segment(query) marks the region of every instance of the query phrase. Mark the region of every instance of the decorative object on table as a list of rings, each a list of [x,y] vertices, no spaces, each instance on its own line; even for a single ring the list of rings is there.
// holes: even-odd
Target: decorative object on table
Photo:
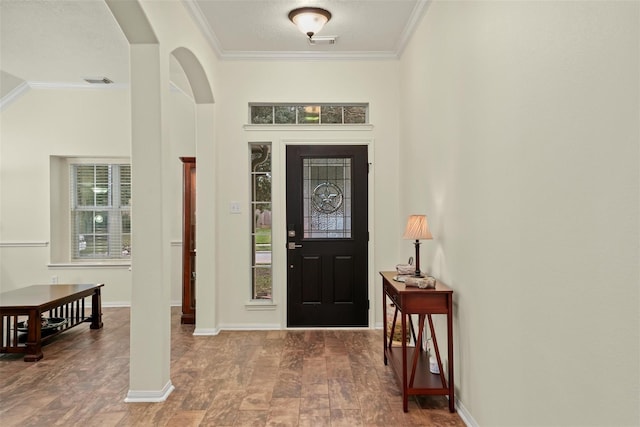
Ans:
[[[407,287],[417,287],[423,289],[436,289],[436,279],[430,276],[424,277],[416,277],[412,275],[406,276],[397,276],[393,279],[400,282],[404,282]]]
[[[426,215],[409,215],[405,231],[403,237],[405,239],[415,240],[415,257],[416,265],[414,275],[416,277],[424,277],[420,270],[420,259],[419,250],[420,240],[425,240],[434,239],[429,229]]]
[[[408,264],[397,264],[396,266],[396,270],[399,276],[406,275],[414,275],[415,273],[415,267],[413,264],[413,257],[410,257],[407,263]]]
[[[426,288],[429,289],[435,289],[436,287],[436,280],[435,278],[431,276],[427,276],[425,279],[426,283]]]
[[[429,363],[430,371],[432,374],[440,374],[440,372],[436,357],[434,355],[430,355],[429,359]]]
[[[65,318],[52,318],[54,317],[49,318],[41,317],[41,331],[46,331],[56,329],[61,326],[62,326],[68,322]],[[23,322],[18,322],[16,326],[19,332],[28,332],[28,319]]]
[[[405,280],[405,285],[408,287],[417,287],[423,289],[427,287],[427,283],[425,279],[426,278],[412,276],[408,276]]]

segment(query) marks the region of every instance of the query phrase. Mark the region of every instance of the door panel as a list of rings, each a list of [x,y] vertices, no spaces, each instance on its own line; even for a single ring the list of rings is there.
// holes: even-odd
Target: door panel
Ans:
[[[288,270],[287,299],[288,326],[368,326],[368,253],[368,201],[367,146],[324,146],[292,145],[287,147],[287,178]]]

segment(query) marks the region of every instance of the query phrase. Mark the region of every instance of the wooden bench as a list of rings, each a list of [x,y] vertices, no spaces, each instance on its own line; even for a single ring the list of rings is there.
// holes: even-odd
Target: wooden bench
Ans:
[[[101,294],[101,288],[104,284],[57,284],[55,285],[34,285],[6,292],[0,293],[0,332],[2,336],[0,340],[0,353],[25,353],[24,361],[34,362],[43,358],[42,344],[53,337],[84,322],[91,322],[90,329],[102,329]],[[85,299],[91,296],[91,315],[86,315]]]

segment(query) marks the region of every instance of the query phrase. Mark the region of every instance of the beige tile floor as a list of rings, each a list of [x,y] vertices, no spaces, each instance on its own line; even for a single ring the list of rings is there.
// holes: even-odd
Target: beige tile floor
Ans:
[[[384,365],[382,353],[382,332],[378,330],[358,330],[224,331],[214,337],[193,337],[193,326],[179,324],[179,308],[172,308],[171,380],[176,389],[164,403],[123,403],[129,387],[129,310],[125,308],[104,308],[104,329],[95,331],[81,325],[60,335],[44,347],[44,359],[35,363],[24,363],[21,355],[0,355],[0,426],[18,426],[350,426],[465,426],[458,415],[449,413],[446,399],[440,396],[409,398],[409,413],[403,413],[401,394],[390,367]]]

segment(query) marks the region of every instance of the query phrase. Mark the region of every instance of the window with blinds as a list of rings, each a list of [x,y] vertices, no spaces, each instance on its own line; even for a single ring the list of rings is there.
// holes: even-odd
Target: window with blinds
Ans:
[[[70,239],[71,245],[71,259],[76,260],[94,260],[127,259],[131,257],[131,166],[127,164],[94,164],[82,163],[70,165],[70,173],[71,193],[70,197],[71,233]]]

